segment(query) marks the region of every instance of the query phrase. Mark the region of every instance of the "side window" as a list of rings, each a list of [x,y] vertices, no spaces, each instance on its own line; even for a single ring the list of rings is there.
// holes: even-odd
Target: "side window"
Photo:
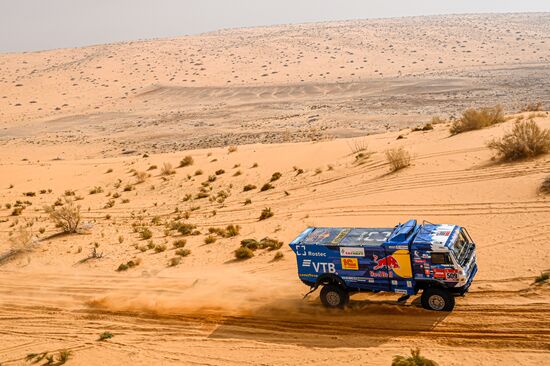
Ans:
[[[431,263],[434,264],[449,264],[452,262],[451,261],[448,254],[444,253],[432,253],[431,256]]]

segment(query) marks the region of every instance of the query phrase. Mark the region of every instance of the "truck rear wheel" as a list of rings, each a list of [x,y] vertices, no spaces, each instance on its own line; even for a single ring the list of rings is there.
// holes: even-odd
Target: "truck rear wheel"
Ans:
[[[440,311],[452,311],[455,304],[455,300],[453,295],[444,289],[438,288],[425,288],[421,296],[421,301],[422,307],[429,310]]]
[[[349,301],[349,294],[345,289],[338,285],[328,284],[323,287],[320,294],[321,301],[325,307],[330,308],[342,308],[346,306]]]

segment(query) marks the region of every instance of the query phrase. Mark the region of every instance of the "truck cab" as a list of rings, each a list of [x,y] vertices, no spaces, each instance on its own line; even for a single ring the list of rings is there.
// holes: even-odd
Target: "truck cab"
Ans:
[[[419,225],[414,219],[393,228],[308,228],[289,244],[297,256],[298,275],[302,282],[315,290],[322,285],[321,298],[324,305],[330,307],[343,307],[348,302],[350,294],[367,291],[374,292],[392,292],[403,294],[403,299],[422,291],[421,304],[427,309],[443,311],[450,311],[454,306],[454,296],[463,295],[467,292],[477,271],[475,252],[475,245],[466,229],[457,225],[424,223]]]

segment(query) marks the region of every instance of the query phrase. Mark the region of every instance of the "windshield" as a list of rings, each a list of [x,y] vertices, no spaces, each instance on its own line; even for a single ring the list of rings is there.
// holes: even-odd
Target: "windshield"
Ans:
[[[452,251],[455,257],[461,265],[464,265],[467,253],[468,253],[469,241],[467,237],[463,231],[461,230],[452,248]]]

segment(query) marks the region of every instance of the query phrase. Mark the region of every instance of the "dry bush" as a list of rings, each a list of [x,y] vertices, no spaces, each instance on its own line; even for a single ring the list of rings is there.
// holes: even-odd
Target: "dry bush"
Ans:
[[[232,153],[237,151],[238,150],[237,146],[229,146],[228,151],[228,153]]]
[[[184,167],[192,165],[194,162],[192,156],[187,155],[189,156],[185,156],[180,162],[179,167]]]
[[[276,172],[274,173],[273,173],[271,178],[270,181],[271,182],[273,182],[281,178],[282,174],[280,172]]]
[[[240,259],[241,260],[250,258],[254,256],[254,254],[252,250],[246,247],[242,246],[235,250],[234,254],[236,259]]]
[[[361,138],[357,139],[354,139],[350,141],[347,141],[347,144],[352,154],[357,154],[368,150],[368,144],[366,138]]]
[[[274,256],[273,260],[276,261],[281,260],[284,256],[284,254],[283,253],[279,251],[280,252],[276,252],[276,254]]]
[[[177,239],[179,240],[175,240],[173,243],[174,248],[181,248],[185,247],[186,243],[186,240],[184,239]]]
[[[273,216],[274,214],[271,208],[264,208],[261,213],[259,219],[260,221],[263,220],[267,219]]]
[[[138,171],[140,172],[136,172],[136,181],[138,184],[143,183],[144,183],[149,176],[149,174],[143,171]]]
[[[96,186],[90,190],[89,193],[90,195],[102,193],[104,191],[102,187],[100,186]]]
[[[273,189],[274,187],[273,185],[269,183],[266,183],[261,187],[260,191],[262,192],[266,191],[270,189]]]
[[[411,158],[409,152],[402,147],[385,151],[385,154],[389,164],[390,164],[390,171],[394,172],[404,168],[410,166]]]
[[[521,110],[521,112],[537,112],[542,111],[544,110],[543,105],[541,102],[533,102],[526,104]]]
[[[175,170],[173,168],[171,163],[165,162],[164,164],[163,162],[163,167],[161,169],[161,175],[166,176],[175,174]]]
[[[505,120],[502,107],[498,105],[494,107],[477,109],[470,108],[464,111],[461,118],[453,123],[450,129],[451,134],[453,135],[468,131],[481,129],[499,123],[504,122]]]
[[[210,244],[214,243],[217,239],[216,237],[212,235],[209,235],[204,238],[204,243],[206,244]]]
[[[147,240],[151,238],[152,238],[153,234],[151,230],[149,228],[145,227],[142,227],[140,231],[140,236],[143,240]]]
[[[55,226],[60,228],[66,233],[73,233],[77,232],[81,219],[80,206],[75,205],[72,199],[66,198],[64,204],[60,207],[56,209],[55,205],[49,206],[44,206],[45,212],[49,215],[50,219],[54,222]]]
[[[188,249],[179,249],[175,251],[175,254],[181,256],[181,257],[185,257],[189,255],[192,252]]]
[[[437,363],[424,357],[420,355],[420,351],[418,348],[414,350],[411,349],[411,356],[408,357],[404,356],[394,356],[392,362],[391,366],[437,366]]]
[[[181,261],[181,257],[179,256],[175,257],[174,257],[169,260],[169,265],[170,267],[177,266]]]
[[[243,187],[243,192],[244,192],[256,189],[257,187],[255,185],[251,184],[248,184]]]
[[[548,194],[550,194],[550,176],[549,176],[545,178],[541,185],[539,189],[541,193]]]
[[[538,156],[550,152],[550,130],[546,129],[542,129],[532,120],[516,122],[512,130],[499,139],[494,139],[486,144],[491,149],[496,150],[498,157],[502,160],[510,161]]]
[[[12,250],[20,252],[21,251],[28,251],[33,243],[33,236],[31,231],[27,227],[23,227],[23,226],[18,228],[17,232],[9,238]]]

